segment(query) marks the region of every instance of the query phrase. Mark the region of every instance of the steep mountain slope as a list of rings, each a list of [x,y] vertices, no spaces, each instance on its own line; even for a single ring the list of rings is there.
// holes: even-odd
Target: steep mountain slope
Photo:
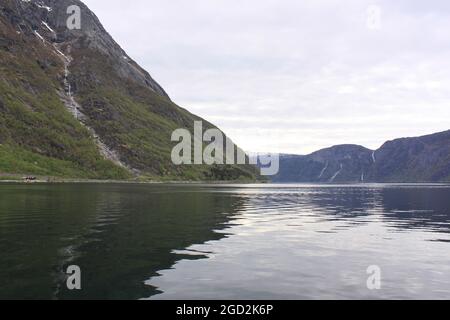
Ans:
[[[280,172],[272,180],[276,182],[333,182],[360,181],[364,179],[371,166],[372,158],[371,159],[372,151],[363,147],[355,145],[340,145],[318,151],[306,156],[282,156],[280,159]]]
[[[174,166],[169,158],[174,144],[170,140],[172,131],[179,128],[192,128],[195,121],[203,120],[174,104],[159,84],[152,79],[150,75],[128,56],[104,29],[98,19],[81,1],[74,0],[0,0],[0,171],[78,177],[101,178],[127,178],[137,175],[153,178],[180,179],[214,179],[217,172],[227,179],[254,179],[257,175],[255,166],[229,166],[218,169],[205,166]],[[70,30],[67,26],[67,7],[77,5],[81,10],[81,30]],[[204,128],[214,128],[212,124],[204,121]]]
[[[309,155],[303,156],[288,155],[280,158],[280,171],[271,181],[276,182],[312,182],[316,183],[331,182],[337,183],[344,182],[450,182],[450,131],[445,132],[414,138],[404,138],[386,142],[380,149],[373,151],[360,146],[352,145],[341,145],[318,151]]]
[[[370,174],[370,179],[375,181],[392,182],[398,181],[407,182],[450,182],[450,130],[443,132],[415,138],[403,138],[387,142],[379,149],[374,152],[374,157],[375,161]]]

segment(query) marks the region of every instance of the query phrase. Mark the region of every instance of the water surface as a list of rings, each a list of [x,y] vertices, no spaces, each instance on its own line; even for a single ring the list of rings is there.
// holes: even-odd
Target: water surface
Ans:
[[[0,298],[55,299],[343,299],[363,298],[450,299],[450,186],[440,185],[201,185],[60,184],[0,184]],[[82,291],[70,291],[66,289],[64,271],[70,265],[79,265],[82,271]],[[375,265],[381,269],[381,290],[367,289],[367,267]]]

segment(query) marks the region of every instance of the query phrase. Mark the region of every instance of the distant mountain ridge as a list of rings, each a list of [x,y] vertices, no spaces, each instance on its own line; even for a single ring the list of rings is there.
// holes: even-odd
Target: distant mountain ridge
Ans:
[[[372,150],[356,145],[339,145],[317,151],[309,155],[286,155],[280,157],[280,172],[272,178],[272,182],[324,183],[380,182],[450,182],[450,130],[419,137],[397,139],[384,143],[378,150]]]

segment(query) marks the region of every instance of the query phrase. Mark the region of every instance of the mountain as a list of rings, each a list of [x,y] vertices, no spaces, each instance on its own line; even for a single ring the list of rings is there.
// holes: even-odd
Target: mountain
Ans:
[[[248,165],[212,167],[200,165],[192,166],[174,166],[170,157],[174,143],[170,141],[172,132],[180,127],[192,130],[195,121],[202,121],[205,129],[216,127],[173,103],[165,90],[119,46],[103,27],[96,16],[79,0],[0,0],[0,172],[84,178],[113,179],[127,179],[138,176],[151,179],[213,180],[218,179],[257,179],[256,167]],[[68,6],[77,5],[81,10],[81,30],[67,28]]]
[[[367,170],[371,165],[371,157],[372,151],[363,147],[355,145],[340,145],[318,151],[306,156],[296,156],[292,155],[280,157],[280,171],[273,179],[274,182],[332,182],[355,181],[360,181],[363,172],[367,172]]]
[[[273,182],[325,183],[377,182],[450,182],[450,131],[443,132],[419,137],[398,139],[384,143],[378,150],[370,150],[361,146],[353,145],[340,145],[318,151],[306,156],[286,155],[280,158],[280,172],[272,178]]]
[[[379,149],[374,152],[374,164],[372,168],[370,179],[375,181],[390,182],[400,181],[405,182],[450,182],[450,130],[444,132],[413,138],[407,138],[399,139],[387,142]]]

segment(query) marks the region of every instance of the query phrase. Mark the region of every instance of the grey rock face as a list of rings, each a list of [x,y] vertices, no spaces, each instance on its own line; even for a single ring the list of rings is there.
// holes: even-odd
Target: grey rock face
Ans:
[[[275,182],[322,183],[329,182],[337,183],[342,182],[348,183],[359,182],[450,182],[450,130],[440,133],[414,138],[404,138],[386,142],[379,150],[372,151],[361,146],[351,145],[336,146],[304,156],[282,156],[280,162],[280,173],[271,180]]]
[[[19,0],[4,0],[7,1],[14,1],[17,10],[8,12],[10,21],[14,25],[20,30],[25,33],[35,33],[37,37],[42,37],[49,42],[70,44],[72,49],[88,48],[92,49],[108,57],[110,61],[114,61],[114,69],[121,77],[127,80],[131,80],[147,87],[167,99],[169,99],[169,97],[162,87],[142,68],[126,54],[126,52],[120,47],[103,27],[94,13],[90,10],[80,0],[31,0],[27,1]],[[78,6],[81,10],[81,30],[70,30],[67,26],[67,19],[71,16],[67,12],[68,8],[73,5]]]
[[[340,145],[318,151],[306,156],[282,156],[280,160],[280,171],[278,175],[274,177],[273,182],[318,182],[322,183],[355,182],[365,181],[367,174],[370,170],[372,159],[372,151],[366,148],[355,145]]]
[[[406,182],[437,182],[450,181],[450,131],[447,131],[439,133],[415,138],[403,138],[387,142],[379,149],[375,152],[377,160],[372,169],[373,180],[387,182],[393,182],[397,181]]]

